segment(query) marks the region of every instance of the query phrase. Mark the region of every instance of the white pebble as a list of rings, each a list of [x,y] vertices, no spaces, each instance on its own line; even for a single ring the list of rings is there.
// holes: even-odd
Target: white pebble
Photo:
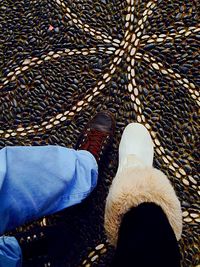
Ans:
[[[136,48],[134,46],[131,50],[130,54],[131,54],[132,57],[135,53],[136,51]]]
[[[131,99],[134,103],[135,99],[135,97],[132,93],[131,95]]]
[[[106,83],[110,81],[111,80],[111,76],[109,77],[105,80]]]
[[[129,43],[127,42],[126,41],[123,48],[126,49]]]
[[[141,18],[138,22],[139,27],[141,25],[143,20]]]
[[[193,221],[192,220],[192,219],[188,217],[186,218],[183,219],[183,220],[188,223]]]
[[[120,44],[120,40],[116,39],[114,39],[113,42]]]
[[[48,56],[43,59],[46,61],[47,61],[51,59],[51,58],[52,57]]]
[[[44,61],[40,60],[36,63],[39,65]]]
[[[157,38],[157,40],[155,41],[159,42],[163,42],[165,40],[162,38]]]
[[[35,57],[34,58],[33,57],[31,61],[34,62],[32,61],[36,61],[40,58]]]
[[[180,168],[179,171],[182,175],[186,175],[186,171],[185,173],[184,169]]]
[[[108,50],[115,51],[116,49],[117,48],[111,47],[109,47]]]
[[[98,91],[94,93],[94,96],[98,95],[100,92],[99,93]]]
[[[59,124],[60,122],[57,120],[56,120],[52,123],[55,125]]]
[[[136,86],[136,83],[134,78],[133,77],[132,82],[133,86]]]
[[[84,102],[83,100],[81,101],[79,101],[77,105],[80,106],[82,106]]]
[[[128,85],[128,91],[131,92],[132,92],[133,88],[132,84],[130,82]]]
[[[137,39],[134,44],[134,46],[136,46],[137,47],[140,41],[141,40]]]
[[[175,75],[177,78],[181,78],[180,74],[176,73],[175,74]]]
[[[53,125],[51,124],[48,125],[44,128],[49,129],[53,127]]]
[[[141,103],[139,99],[137,97],[136,99],[136,104],[139,106]]]
[[[130,13],[129,15],[128,13],[126,16],[126,21],[129,21],[131,17]]]
[[[161,72],[166,75],[167,74],[169,73],[164,69],[161,69]]]
[[[78,112],[80,112],[81,111],[83,107],[82,106],[78,108],[77,111]]]
[[[91,258],[92,263],[93,262],[100,256],[96,255],[95,256]]]
[[[195,213],[191,213],[190,216],[193,218],[198,218],[199,216],[199,215]]]
[[[101,250],[104,246],[104,244],[101,244],[95,247],[97,248],[94,249],[98,250]]]
[[[135,77],[135,70],[133,69],[131,69],[131,76],[134,77]]]
[[[155,144],[159,146],[160,146],[160,143],[158,139],[155,139]]]
[[[137,119],[137,120],[140,124],[142,120],[140,116],[138,114]]]
[[[120,62],[121,62],[122,58],[119,58],[117,62],[116,63],[118,66]]]
[[[64,121],[68,118],[64,116],[60,119],[60,121]]]
[[[149,130],[151,129],[151,127],[148,123],[144,125],[146,126],[145,127]]]
[[[183,180],[182,178],[183,183],[187,186],[191,185],[190,184],[189,181],[184,178]]]
[[[183,81],[181,80],[176,80],[181,84],[183,84]]]
[[[56,117],[56,119],[60,119],[63,115],[64,114],[58,114]]]
[[[104,39],[104,42],[107,43],[111,43],[111,40],[107,39]]]
[[[117,57],[115,57],[113,61],[115,64],[117,62],[119,58]]]
[[[111,74],[113,74],[115,72],[116,68],[114,68],[111,70]]]
[[[134,110],[137,112],[138,111],[138,107],[134,102]]]
[[[159,148],[156,148],[157,153],[160,155],[162,155],[162,153]]]
[[[135,60],[136,59],[132,58],[131,62],[132,68],[135,64]]]
[[[105,84],[102,84],[99,88],[99,90],[102,90],[105,86]]]
[[[131,37],[131,34],[128,34],[125,39],[126,39],[127,42]]]
[[[195,89],[195,85],[192,83],[189,84],[192,89]]]
[[[19,132],[21,132],[25,130],[23,129],[25,128],[21,127],[16,130]]]
[[[188,176],[189,180],[194,184],[197,184],[197,182],[192,176]]]
[[[24,66],[22,69],[22,71],[24,71],[28,69],[28,66]]]
[[[185,36],[188,36],[193,32],[189,31],[185,33]]]
[[[182,213],[183,217],[187,217],[189,214],[189,212],[187,211],[185,211]]]
[[[19,70],[17,71],[16,71],[15,75],[17,75],[21,73],[21,71]]]
[[[143,39],[147,39],[151,36],[147,35],[144,35],[140,38]]]
[[[34,66],[36,63],[35,62],[31,62],[29,66]]]
[[[189,81],[185,78],[182,80],[186,83],[189,83]]]
[[[120,55],[119,53],[120,58],[124,53],[124,50],[121,50]]]
[[[90,102],[92,100],[93,96],[91,96],[88,98],[88,102]],[[93,91],[94,93],[94,90]],[[95,90],[95,92],[96,92],[96,91]]]
[[[170,163],[169,162],[167,158],[163,156],[163,159],[166,164]]]
[[[22,64],[22,65],[26,65],[30,64],[31,60],[29,59],[25,59],[23,63]]]
[[[132,23],[134,19],[134,15],[132,14],[131,14],[131,21]]]
[[[106,79],[109,75],[109,73],[105,73],[107,74],[104,74],[103,79]]]
[[[152,65],[154,69],[159,70],[159,65],[157,63],[153,63]]]
[[[137,96],[138,96],[139,92],[137,88],[134,88],[134,95]]]
[[[136,38],[136,36],[137,35],[133,34],[131,40],[131,42],[134,42]]]

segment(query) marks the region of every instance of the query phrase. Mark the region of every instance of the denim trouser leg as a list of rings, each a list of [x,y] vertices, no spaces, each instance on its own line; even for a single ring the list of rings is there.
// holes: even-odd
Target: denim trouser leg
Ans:
[[[88,151],[77,151],[57,146],[45,146],[41,147],[6,147],[0,151],[0,235],[6,231],[16,227],[28,221],[36,219],[45,215],[51,214],[68,207],[81,202],[93,189],[96,186],[98,173],[97,164],[93,156]],[[1,255],[3,242],[0,238],[0,257]],[[17,265],[1,265],[0,261],[0,266],[19,266]]]

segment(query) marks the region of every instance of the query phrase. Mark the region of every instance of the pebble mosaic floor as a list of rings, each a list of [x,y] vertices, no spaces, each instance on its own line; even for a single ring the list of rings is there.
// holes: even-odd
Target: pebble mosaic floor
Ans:
[[[37,145],[56,144],[73,147],[80,132],[93,114],[103,109],[108,109],[114,113],[117,123],[116,133],[113,146],[101,168],[98,187],[87,200],[80,205],[17,229],[14,233],[20,242],[24,253],[24,266],[66,266],[74,267],[83,266],[108,266],[114,250],[107,243],[103,228],[103,217],[105,201],[109,186],[117,168],[117,149],[122,131],[129,122],[136,121],[145,125],[150,132],[155,144],[155,158],[154,165],[165,172],[173,184],[182,205],[184,226],[182,239],[180,243],[183,267],[200,267],[200,186],[198,172],[200,141],[198,136],[199,130],[200,83],[199,68],[200,27],[199,22],[200,1],[196,0],[191,1],[181,0],[48,0],[0,0],[0,144],[1,148],[7,145]]]

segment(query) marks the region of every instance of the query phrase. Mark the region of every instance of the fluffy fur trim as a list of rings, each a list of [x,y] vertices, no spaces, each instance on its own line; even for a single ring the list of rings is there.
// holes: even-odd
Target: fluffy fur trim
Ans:
[[[145,168],[127,168],[117,173],[117,174],[113,181],[106,201],[105,216],[105,229],[109,240],[111,244],[116,246],[118,237],[118,231],[124,214],[128,211],[133,207],[137,207],[140,203],[149,202],[154,203],[158,205],[162,208],[166,215],[173,229],[178,241],[181,237],[182,229],[182,215],[180,203],[171,184],[166,176],[160,171],[154,168],[147,167]]]

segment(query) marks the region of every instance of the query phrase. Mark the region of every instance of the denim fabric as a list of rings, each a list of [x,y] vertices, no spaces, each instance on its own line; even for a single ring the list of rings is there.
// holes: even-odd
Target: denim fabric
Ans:
[[[0,235],[6,231],[14,228],[28,221],[34,220],[45,215],[51,214],[73,205],[81,202],[93,190],[97,183],[98,169],[95,159],[88,151],[78,151],[58,146],[51,146],[33,147],[6,147],[0,151]],[[16,260],[16,265],[11,265],[0,263],[0,266],[19,266]],[[10,243],[10,247],[14,244],[13,251],[15,251],[15,243]],[[0,246],[0,253],[3,251]],[[16,253],[19,253],[17,248]]]
[[[13,237],[8,237],[4,236],[6,237],[0,237],[0,267],[21,267],[22,261],[22,257],[21,250],[16,239]]]

